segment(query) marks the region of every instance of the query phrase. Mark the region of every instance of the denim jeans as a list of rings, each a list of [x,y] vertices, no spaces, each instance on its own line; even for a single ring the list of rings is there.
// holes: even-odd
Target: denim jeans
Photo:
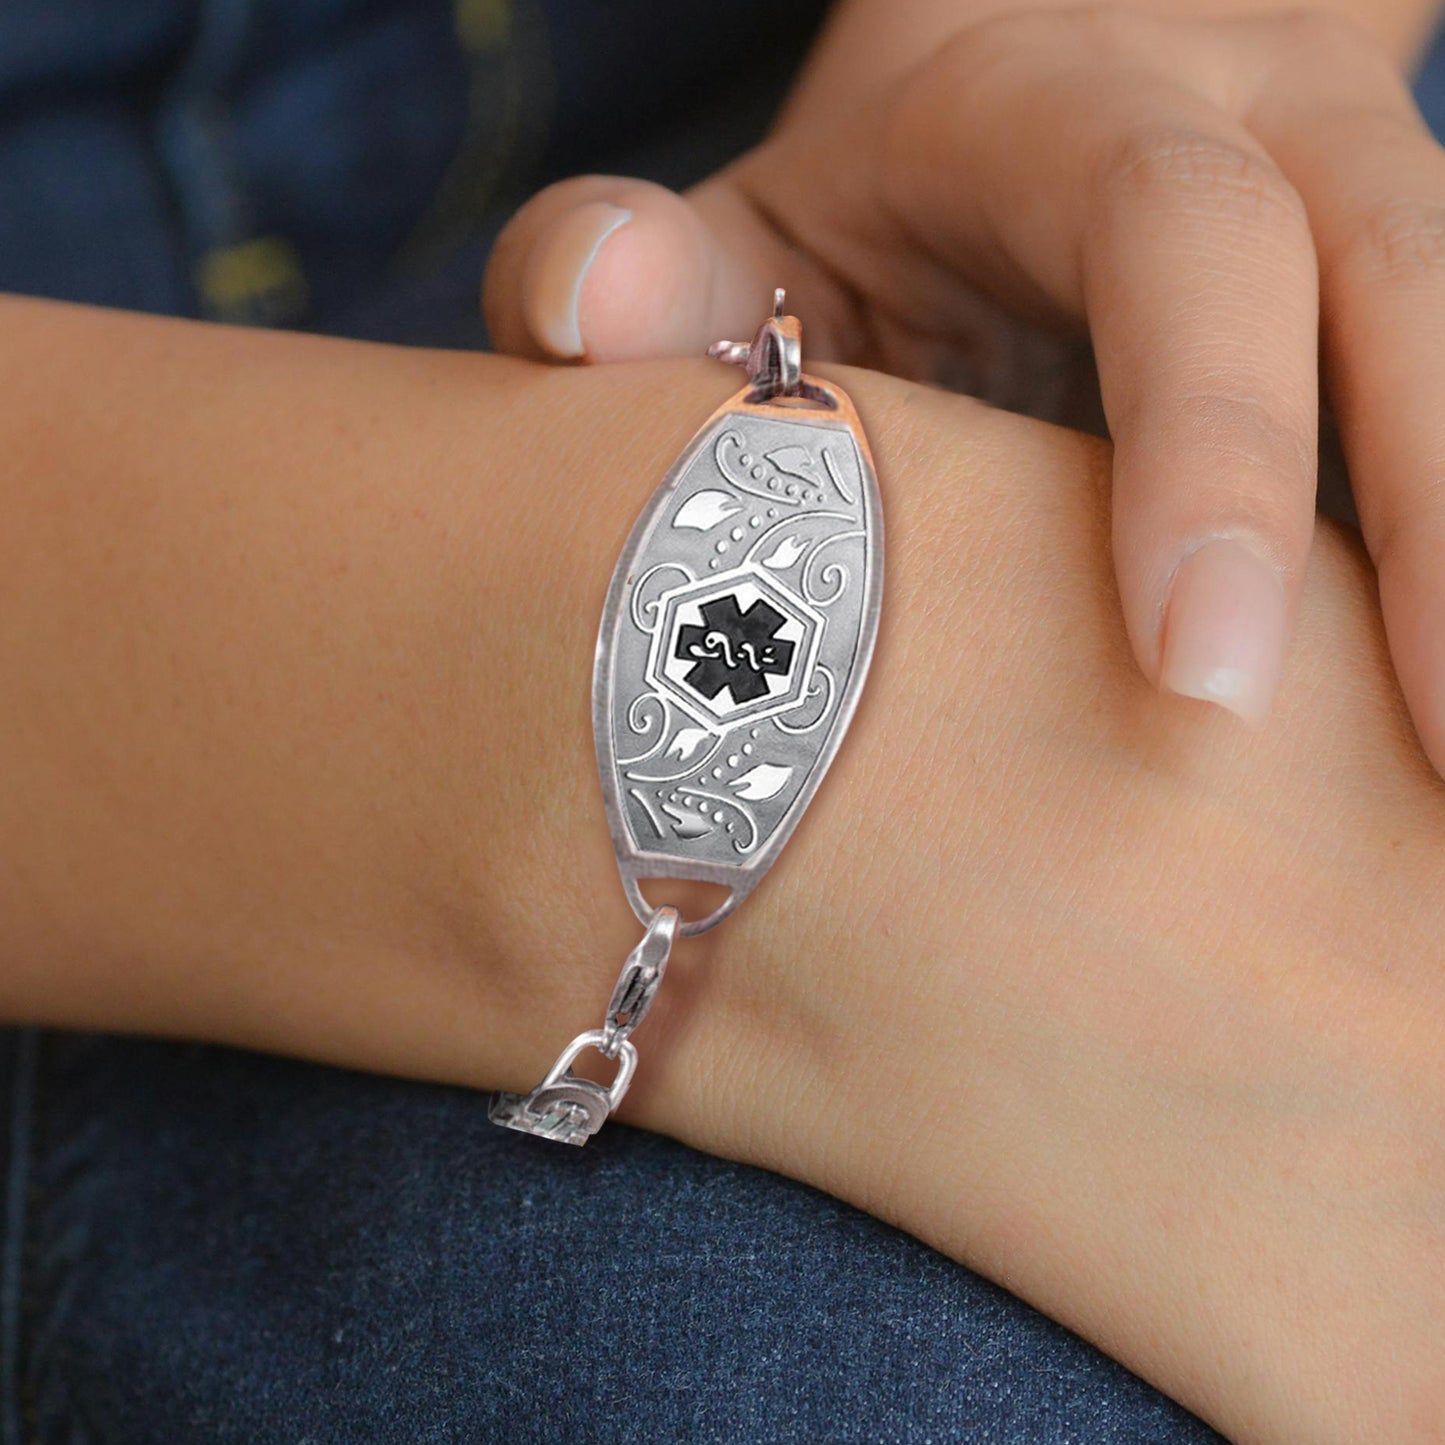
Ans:
[[[1062,1327],[913,1239],[811,1189],[616,1125],[577,1152],[495,1129],[474,1095],[204,1046],[13,1030],[0,1032],[0,1153],[5,1191],[0,1253],[0,1445],[407,1445],[547,1442],[1153,1442],[1188,1445],[1219,1439],[1207,1427]],[[719,164],[758,132],[816,22],[821,3],[613,0],[7,0],[0,8],[0,289],[410,343],[485,346],[474,298],[487,247],[514,203],[535,186],[573,170],[608,169],[680,185]],[[1420,100],[1433,122],[1445,111],[1445,58],[1427,64]]]
[[[1152,1389],[1066,1330],[915,1240],[807,1187],[614,1124],[579,1151],[496,1129],[475,1095],[213,1048],[54,1034],[9,1034],[2,1064],[11,1089],[4,1294],[4,1445],[303,1445],[450,1445],[584,1442],[1149,1442],[1196,1445],[1218,1437]]]

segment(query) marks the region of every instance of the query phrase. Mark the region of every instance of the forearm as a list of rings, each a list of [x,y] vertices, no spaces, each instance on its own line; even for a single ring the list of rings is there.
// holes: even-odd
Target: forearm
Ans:
[[[526,776],[509,720],[523,708],[558,550],[594,510],[583,498],[591,467],[624,441],[624,422],[582,399],[555,374],[498,360],[199,326],[40,303],[0,302],[3,472],[0,501],[0,1000],[6,1019],[201,1037],[455,1079],[502,1067],[516,1031],[496,988],[497,930],[509,915],[493,866],[497,837],[554,787],[578,788],[577,757]]]
[[[1438,1440],[1445,1376],[1435,1345],[1445,1287],[1439,1022],[1445,1011],[1445,801],[1405,719],[1379,628],[1372,578],[1355,545],[1327,528],[1318,535],[1293,662],[1271,727],[1253,734],[1212,709],[1157,695],[1131,666],[1108,563],[1107,449],[1085,439],[863,372],[843,374],[879,451],[890,541],[884,628],[863,708],[806,822],[760,893],[725,927],[681,947],[640,1041],[644,1062],[623,1116],[708,1149],[790,1173],[877,1213],[1009,1285],[1244,1441]],[[702,362],[602,369],[621,425],[598,440],[577,524],[559,531],[548,601],[495,737],[518,781],[498,878],[500,951],[515,974],[516,1065],[500,1081],[527,1088],[571,1035],[593,1023],[637,926],[622,901],[595,785],[585,695],[600,602],[625,529],[687,436],[732,383]],[[537,568],[519,548],[506,557],[519,615],[538,597]]]

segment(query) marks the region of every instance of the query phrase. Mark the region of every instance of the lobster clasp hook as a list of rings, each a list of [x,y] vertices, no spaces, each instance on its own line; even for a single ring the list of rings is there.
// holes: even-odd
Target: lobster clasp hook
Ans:
[[[780,287],[775,289],[773,313],[762,324],[751,343],[719,341],[711,345],[707,353],[710,358],[744,367],[753,383],[751,400],[764,401],[776,396],[794,396],[802,394],[801,327],[797,317],[784,315],[785,290]]]

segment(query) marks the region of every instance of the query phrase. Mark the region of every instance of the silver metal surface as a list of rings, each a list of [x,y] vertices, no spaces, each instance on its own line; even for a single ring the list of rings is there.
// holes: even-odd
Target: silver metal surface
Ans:
[[[779,396],[797,396],[803,393],[804,380],[801,369],[801,329],[797,319],[785,316],[783,310],[785,291],[779,287],[775,292],[773,314],[759,329],[752,343],[720,341],[712,344],[707,353],[709,357],[746,368],[753,384],[748,397],[751,401],[764,401]]]
[[[640,1024],[651,1007],[664,974],[679,922],[679,914],[676,909],[668,907],[657,910],[644,936],[625,961],[609,1004],[603,1029],[604,1039],[601,1049],[609,1057],[615,1056],[620,1046]]]
[[[580,1052],[589,1047],[601,1050],[606,1036],[603,1030],[590,1030],[579,1035],[568,1044],[541,1083],[528,1095],[494,1092],[488,1110],[491,1122],[558,1142],[581,1146],[598,1131],[625,1095],[637,1063],[636,1047],[624,1039],[619,1045],[617,1075],[609,1088],[575,1074],[570,1067]]]
[[[604,608],[594,675],[593,723],[609,824],[628,900],[644,923],[655,914],[639,887],[641,879],[688,878],[729,885],[729,898],[705,918],[683,921],[678,932],[688,936],[713,926],[738,906],[777,857],[842,741],[866,676],[877,628],[882,588],[882,517],[874,469],[857,416],[844,393],[797,371],[797,320],[776,316],[766,321],[750,347],[721,342],[718,355],[747,367],[754,382],[715,414],[686,448],[637,522],[620,558]]]

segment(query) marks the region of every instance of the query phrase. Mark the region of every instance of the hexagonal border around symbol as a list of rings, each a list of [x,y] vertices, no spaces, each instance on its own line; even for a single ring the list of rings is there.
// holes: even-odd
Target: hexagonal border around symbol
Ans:
[[[655,615],[660,619],[655,627],[646,670],[647,680],[679,705],[688,714],[710,730],[721,733],[737,725],[780,714],[798,707],[807,696],[826,620],[820,612],[777,579],[750,565],[681,585],[657,596]],[[677,613],[683,604],[729,594],[746,581],[806,629],[797,647],[802,656],[787,691],[738,708],[725,717],[712,713],[705,699],[685,692],[663,669],[671,648]]]

